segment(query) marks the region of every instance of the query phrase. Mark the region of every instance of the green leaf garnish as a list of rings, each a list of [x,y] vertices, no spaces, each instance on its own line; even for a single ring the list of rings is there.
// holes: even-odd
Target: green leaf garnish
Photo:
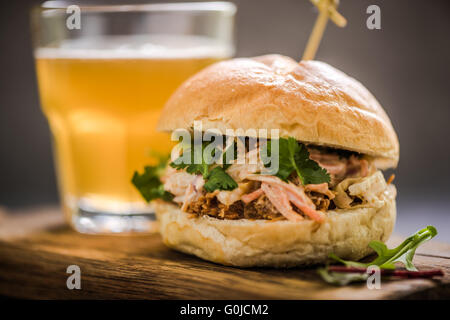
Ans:
[[[379,255],[376,259],[368,263],[364,263],[353,261],[343,260],[334,254],[330,254],[329,257],[349,267],[362,268],[367,268],[372,265],[375,265],[383,269],[395,270],[395,263],[401,262],[407,270],[413,272],[418,271],[412,261],[416,250],[418,246],[431,239],[437,235],[437,229],[433,226],[427,226],[427,227],[418,231],[414,234],[406,239],[398,246],[392,249],[388,249],[386,245],[379,241],[373,241],[368,245]],[[366,281],[369,275],[366,273],[348,273],[329,271],[327,267],[318,269],[317,271],[324,281],[331,284],[338,285],[346,285],[353,282]]]
[[[330,182],[330,177],[326,170],[320,166],[317,162],[309,158],[309,152],[304,144],[298,142],[295,138],[290,137],[286,139],[284,138],[279,138],[279,167],[277,172],[270,173],[287,182],[288,177],[295,171],[303,185],[326,183]],[[261,155],[272,155],[272,142],[271,140],[262,148],[267,148]],[[270,166],[270,161],[264,161],[266,168]]]
[[[414,234],[406,239],[398,246],[392,249],[388,249],[386,245],[379,241],[371,241],[369,245],[377,254],[379,256],[371,262],[365,263],[344,260],[338,257],[334,254],[330,254],[329,257],[347,266],[356,267],[367,267],[371,265],[375,265],[385,269],[395,269],[395,263],[402,263],[408,271],[417,271],[417,269],[414,265],[412,260],[419,245],[431,239],[437,235],[437,229],[433,226],[427,226],[427,227],[418,231]]]
[[[186,172],[193,174],[201,174],[206,182],[204,186],[205,190],[209,192],[212,192],[216,190],[232,190],[238,187],[238,184],[225,172],[230,166],[229,161],[231,160],[226,161],[227,156],[232,160],[236,159],[237,153],[237,146],[234,141],[224,152],[216,148],[211,151],[211,154],[204,154],[205,148],[212,142],[203,142],[200,149],[192,146],[183,153],[189,153],[189,159],[190,164],[183,163],[183,155],[182,155],[174,161],[170,163],[170,166],[177,169],[186,169]],[[211,159],[217,157],[222,157],[222,166],[214,164],[211,164]],[[197,151],[197,159],[201,159],[201,164],[194,164],[195,154]],[[234,157],[230,157],[230,153],[234,148]]]
[[[238,187],[238,185],[235,180],[232,179],[225,171],[222,167],[218,166],[210,171],[207,178],[207,182],[205,183],[204,187],[207,192],[212,192],[216,190],[232,190]]]
[[[208,169],[209,165],[206,163],[206,159],[203,156],[203,151],[207,145],[204,141],[201,146],[201,148],[195,148],[191,145],[188,149],[184,151],[182,156],[170,163],[170,166],[177,169],[186,169],[187,172],[191,174],[201,174],[205,179],[207,176],[209,171]],[[183,162],[185,154],[189,154],[188,163]],[[195,164],[193,159],[201,159],[201,163]]]
[[[138,190],[147,202],[149,202],[152,200],[160,198],[166,201],[170,201],[174,198],[172,194],[164,190],[163,185],[160,179],[161,174],[164,167],[162,161],[159,165],[155,166],[146,166],[143,173],[135,172],[131,180],[133,184]]]

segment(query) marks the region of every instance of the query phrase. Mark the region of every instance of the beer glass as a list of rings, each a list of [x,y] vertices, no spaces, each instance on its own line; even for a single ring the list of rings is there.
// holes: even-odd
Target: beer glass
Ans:
[[[48,1],[32,12],[32,24],[37,75],[42,109],[47,118],[53,139],[53,147],[62,209],[69,223],[78,231],[84,233],[116,233],[153,232],[156,227],[154,214],[150,205],[145,202],[131,183],[133,172],[155,162],[155,154],[169,154],[172,145],[169,135],[157,132],[155,127],[164,103],[175,89],[187,78],[211,63],[231,57],[234,53],[233,29],[235,6],[227,2],[172,3],[137,5],[77,5],[73,2]]]

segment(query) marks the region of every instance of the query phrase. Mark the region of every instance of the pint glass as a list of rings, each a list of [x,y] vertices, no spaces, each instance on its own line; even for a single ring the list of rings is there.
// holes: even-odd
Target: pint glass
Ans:
[[[32,21],[37,75],[42,109],[48,120],[53,139],[53,147],[62,207],[68,221],[77,231],[85,233],[113,233],[150,232],[155,229],[155,218],[150,205],[146,204],[130,182],[134,171],[155,161],[155,154],[168,154],[172,146],[169,135],[156,132],[156,125],[160,111],[171,93],[187,78],[211,63],[231,57],[234,53],[233,38],[234,5],[226,2],[210,2],[133,5],[74,5],[74,2],[48,1],[33,12]]]

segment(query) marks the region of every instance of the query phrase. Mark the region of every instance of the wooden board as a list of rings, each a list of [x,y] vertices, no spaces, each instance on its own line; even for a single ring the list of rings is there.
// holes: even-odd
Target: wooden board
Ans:
[[[142,236],[97,236],[78,234],[64,224],[62,216],[56,208],[41,208],[11,215],[0,212],[0,295],[11,297],[47,299],[249,299],[397,299],[420,298],[450,298],[450,245],[430,242],[422,246],[414,260],[419,269],[442,268],[446,275],[438,280],[413,279],[409,280],[383,281],[381,290],[369,290],[364,283],[345,287],[336,287],[326,284],[317,276],[315,268],[279,270],[273,269],[241,269],[214,264],[165,248],[157,234]],[[66,268],[70,265],[78,265],[81,270],[81,290],[68,290],[66,286],[67,275]],[[401,241],[394,236],[389,245]]]

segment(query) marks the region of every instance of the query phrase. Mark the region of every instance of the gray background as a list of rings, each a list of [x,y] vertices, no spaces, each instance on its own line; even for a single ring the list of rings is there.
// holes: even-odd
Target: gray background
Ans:
[[[399,220],[396,231],[404,234],[412,232],[427,224],[435,224],[440,232],[440,240],[450,241],[449,199],[450,157],[449,147],[450,93],[449,83],[450,65],[450,0],[425,1],[413,0],[379,1],[342,0],[339,11],[349,20],[348,26],[343,29],[329,24],[316,58],[331,64],[360,80],[376,96],[391,118],[400,140],[401,156],[399,167],[395,171],[398,190]],[[40,1],[3,1],[0,10],[0,206],[19,207],[54,203],[58,201],[51,151],[50,137],[46,121],[40,110],[34,71],[30,38],[29,8]],[[237,56],[249,56],[270,53],[281,53],[299,60],[317,14],[308,0],[238,0],[237,31]],[[365,22],[367,18],[366,9],[370,4],[379,4],[382,14],[382,30],[367,30]],[[135,3],[144,1],[129,1]]]

